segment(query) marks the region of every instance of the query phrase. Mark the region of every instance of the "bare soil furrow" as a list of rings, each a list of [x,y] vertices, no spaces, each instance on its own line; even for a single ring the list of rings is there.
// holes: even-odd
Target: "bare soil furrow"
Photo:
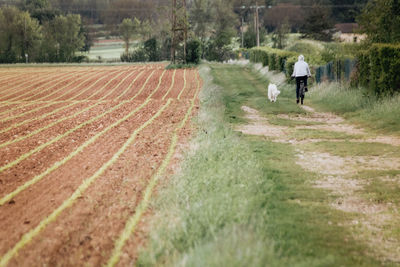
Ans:
[[[0,99],[8,99],[0,109],[0,266],[30,266],[34,265],[67,266],[80,266],[84,265],[99,266],[107,263],[114,250],[115,242],[119,237],[141,201],[148,198],[148,187],[153,192],[153,177],[166,158],[170,161],[171,147],[175,147],[178,129],[180,142],[187,139],[190,134],[189,126],[178,127],[192,105],[191,99],[197,97],[196,90],[200,79],[197,70],[165,70],[165,64],[138,65],[119,66],[69,67],[18,68],[0,69],[0,74],[7,74],[0,79]],[[146,221],[142,220],[124,248],[120,265],[130,264],[135,260],[137,248],[146,241]],[[14,81],[19,87],[16,92],[9,84]],[[21,79],[29,79],[34,82],[20,82]],[[180,160],[176,156],[174,165]],[[173,167],[169,167],[168,171],[173,172]]]
[[[49,101],[72,100],[76,100],[75,97],[82,93],[93,88],[99,83],[103,82],[113,74],[117,73],[117,70],[112,72],[106,72],[94,73],[93,76],[89,75],[85,75],[79,82],[75,82],[73,85],[69,85],[69,87],[72,86],[70,90],[66,90],[63,88],[60,90],[56,90],[52,92],[47,95],[35,100]],[[77,92],[78,95],[74,96]]]
[[[47,216],[76,190],[85,178],[89,177],[95,173],[103,164],[111,158],[122,145],[133,131],[153,116],[162,103],[154,103],[146,107],[139,113],[129,119],[100,138],[93,144],[88,147],[81,153],[30,188],[22,192],[13,199],[13,204],[7,204],[0,207],[0,236],[3,241],[7,235],[7,240],[6,244],[2,243],[0,249],[0,254],[4,254],[8,248],[12,247],[19,239],[23,233],[37,225],[41,220]],[[26,210],[27,204],[31,209]]]
[[[179,95],[184,87],[184,78],[183,73],[184,75],[184,70],[182,69],[178,69],[175,75],[174,86],[171,91],[170,91],[166,97],[167,98],[178,98]]]
[[[119,161],[104,173],[76,204],[55,223],[51,224],[41,235],[38,241],[21,251],[15,262],[20,266],[19,257],[25,262],[26,258],[30,258],[29,260],[45,262],[51,265],[55,263],[62,265],[74,265],[81,259],[85,259],[89,265],[99,266],[105,263],[110,255],[114,241],[124,227],[126,221],[142,198],[142,193],[146,187],[148,181],[154,173],[167,153],[171,135],[176,126],[173,122],[181,121],[188,107],[184,105],[175,105],[170,108],[158,119],[142,132],[141,137],[121,156]]]
[[[39,92],[44,88],[48,86],[51,86],[53,83],[63,81],[67,79],[77,72],[73,72],[71,73],[62,73],[58,75],[54,76],[55,75],[50,75],[44,80],[39,81],[41,82],[36,82],[35,84],[29,83],[30,85],[31,86],[19,88],[21,89],[1,98],[0,101],[17,101],[24,100],[27,95],[29,96],[30,94]]]

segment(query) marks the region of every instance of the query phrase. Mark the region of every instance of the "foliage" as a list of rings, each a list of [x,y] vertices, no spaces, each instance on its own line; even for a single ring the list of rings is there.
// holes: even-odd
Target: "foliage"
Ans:
[[[400,45],[382,44],[373,44],[369,50],[360,52],[358,56],[358,72],[353,81],[356,84],[367,86],[377,95],[392,95],[400,92]]]
[[[272,48],[266,47],[262,47],[258,48],[254,48],[250,50],[250,62],[257,62],[269,67],[269,70],[275,70],[282,71],[286,73],[290,76],[291,72],[287,67],[286,63],[288,59],[297,55],[296,53],[289,51]]]
[[[30,17],[29,13],[21,11],[14,7],[4,7],[0,9],[0,62],[5,63],[26,62],[25,54],[27,54],[32,62],[37,59],[39,50],[41,37],[40,26],[37,20]]]
[[[256,32],[253,27],[250,27],[244,34],[244,47],[247,48],[252,48],[256,46],[257,44],[257,36]],[[260,44],[262,44],[266,39],[265,31],[266,30],[262,29],[260,31]]]
[[[366,89],[350,88],[346,85],[337,83],[333,83],[327,84],[323,83],[312,89],[309,95],[311,98],[313,104],[325,111],[329,111],[334,112],[377,131],[390,133],[400,135],[400,95],[398,94],[392,97],[387,96],[377,97]]]
[[[214,15],[212,11],[213,9],[213,2],[208,0],[193,0],[192,7],[189,11],[189,21],[196,37],[199,38],[203,44],[207,38],[211,35],[213,17]]]
[[[313,39],[324,41],[332,41],[332,32],[333,24],[330,19],[328,11],[323,6],[319,5],[314,5],[310,10],[305,22],[303,29],[304,36]]]
[[[34,18],[38,20],[40,24],[44,24],[42,22],[49,21],[55,18],[56,16],[61,14],[59,10],[52,8],[51,3],[47,0],[24,0],[21,4],[21,9],[30,13],[32,18]]]
[[[144,50],[146,54],[149,61],[159,61],[160,59],[160,50],[158,46],[157,41],[155,38],[151,38],[144,43]]]
[[[232,39],[236,34],[235,25],[237,21],[237,17],[233,10],[233,3],[229,0],[195,0],[193,3],[193,7],[189,13],[189,21],[193,27],[195,36],[199,38],[203,48],[203,57],[209,60],[223,61],[229,58],[232,52],[230,47]]]
[[[75,51],[81,50],[84,46],[84,36],[81,30],[81,19],[80,15],[75,15],[69,14],[66,16],[57,16],[54,20],[47,22],[43,24],[43,32],[46,42],[43,42],[42,49],[42,61],[51,62],[70,62],[74,60]]]
[[[236,58],[236,56],[235,51],[234,53],[230,46],[224,46],[220,47],[215,41],[211,40],[206,43],[205,50],[205,58],[210,61],[217,61],[221,62],[226,61],[232,58]]]
[[[90,28],[86,25],[81,24],[80,30],[80,34],[84,37],[84,45],[80,51],[89,52],[91,47],[93,46],[94,40],[93,34],[90,30]]]
[[[199,64],[201,59],[202,50],[201,49],[201,43],[199,40],[195,39],[188,41],[186,49],[187,49],[186,56],[186,62],[190,64],[192,63],[195,64]]]
[[[363,10],[362,14],[358,18],[358,22],[361,27],[361,32],[366,33],[370,42],[379,43],[396,43],[400,42],[400,2],[397,0],[370,0],[366,6]]]
[[[282,49],[286,47],[286,43],[288,38],[288,35],[290,31],[290,27],[287,20],[286,20],[276,28],[273,34],[272,38],[273,44],[273,48],[275,48]]]
[[[360,48],[360,45],[351,43],[350,44],[338,43],[324,43],[324,48],[321,52],[321,56],[322,62],[328,63],[329,62],[340,59],[349,58],[355,58],[356,55]]]
[[[173,63],[169,64],[166,68],[167,70],[170,69],[189,69],[196,68],[197,66],[197,64],[171,64]]]
[[[292,51],[300,54],[307,55],[318,55],[316,54],[320,53],[320,48],[307,42],[298,41],[296,42],[287,48],[288,51]]]
[[[121,38],[124,42],[125,49],[125,53],[128,53],[130,45],[130,42],[134,35],[138,30],[140,25],[140,21],[135,18],[133,21],[129,18],[125,18],[119,26],[119,31]]]
[[[122,62],[147,62],[149,59],[148,55],[147,55],[145,50],[142,47],[131,52],[125,53],[122,54],[120,58]]]

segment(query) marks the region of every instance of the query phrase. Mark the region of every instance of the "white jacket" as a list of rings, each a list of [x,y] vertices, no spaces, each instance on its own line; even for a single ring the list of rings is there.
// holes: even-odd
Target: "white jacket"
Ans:
[[[298,58],[298,62],[295,63],[293,72],[292,77],[312,76],[311,75],[310,70],[308,64],[304,61],[304,57],[305,56],[301,55]]]

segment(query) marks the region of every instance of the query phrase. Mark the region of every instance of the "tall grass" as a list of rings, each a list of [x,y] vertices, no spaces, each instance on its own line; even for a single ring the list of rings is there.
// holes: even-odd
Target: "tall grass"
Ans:
[[[326,111],[331,111],[350,119],[353,121],[377,131],[395,134],[400,134],[400,94],[393,97],[378,98],[361,89],[351,89],[348,85],[337,83],[323,83],[314,87],[310,94],[311,99],[313,104]]]
[[[197,123],[200,130],[193,143],[192,149],[184,165],[182,174],[175,177],[172,182],[159,197],[156,204],[159,218],[154,221],[161,222],[157,231],[152,233],[152,247],[139,258],[139,265],[154,265],[162,262],[166,265],[209,266],[220,266],[230,262],[235,266],[243,266],[247,264],[260,267],[266,255],[273,260],[273,242],[259,239],[258,231],[254,212],[259,211],[259,206],[270,190],[271,182],[262,176],[262,164],[253,154],[251,150],[224,122],[225,108],[221,101],[223,97],[220,88],[212,84],[209,75],[209,69],[203,67],[202,74],[205,79],[205,89],[201,95],[202,108],[199,113]]]

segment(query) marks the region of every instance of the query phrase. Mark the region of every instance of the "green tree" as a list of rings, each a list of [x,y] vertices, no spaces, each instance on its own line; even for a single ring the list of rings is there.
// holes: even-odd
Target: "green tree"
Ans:
[[[160,50],[158,46],[156,38],[151,38],[144,43],[144,50],[148,58],[148,60],[153,62],[161,60],[160,59]]]
[[[318,40],[325,41],[332,41],[332,34],[333,24],[330,18],[330,10],[325,7],[321,5],[314,5],[310,10],[305,22],[303,31],[305,36],[306,37]]]
[[[24,0],[22,3],[22,9],[29,12],[31,15],[31,17],[36,18],[40,23],[41,25],[44,21],[48,21],[53,19],[58,15],[61,13],[57,10],[52,8],[51,3],[47,0]]]
[[[209,37],[212,30],[213,20],[213,16],[212,12],[213,8],[212,1],[206,0],[194,0],[191,7],[189,17],[189,21],[196,37],[203,43],[205,42],[208,37]]]
[[[362,32],[367,34],[369,41],[379,43],[396,43],[400,42],[400,5],[399,0],[371,0],[366,6],[363,10],[362,14],[358,18],[358,23],[360,24]]]
[[[37,20],[30,17],[28,12],[21,11],[15,7],[4,7],[0,9],[0,61],[4,63],[25,62],[25,55],[28,55],[33,60],[37,57],[41,38],[41,29]]]
[[[49,61],[70,62],[74,60],[75,52],[83,49],[84,45],[84,36],[81,30],[81,19],[80,15],[75,15],[69,14],[66,16],[57,16],[54,20],[47,22],[43,25],[44,37],[46,41],[44,42],[42,47],[43,59],[45,61]]]
[[[125,49],[125,53],[127,53],[129,52],[130,42],[136,32],[137,32],[140,25],[140,21],[135,18],[133,21],[129,18],[125,18],[119,26],[119,32],[121,37],[124,42]]]
[[[285,46],[286,48],[286,44],[288,37],[288,35],[290,31],[290,26],[287,19],[285,19],[283,23],[278,26],[275,30],[272,36],[273,46],[274,48],[283,49]]]
[[[145,20],[140,23],[139,32],[143,40],[147,40],[152,38],[153,34],[153,28],[151,22],[149,20]]]

